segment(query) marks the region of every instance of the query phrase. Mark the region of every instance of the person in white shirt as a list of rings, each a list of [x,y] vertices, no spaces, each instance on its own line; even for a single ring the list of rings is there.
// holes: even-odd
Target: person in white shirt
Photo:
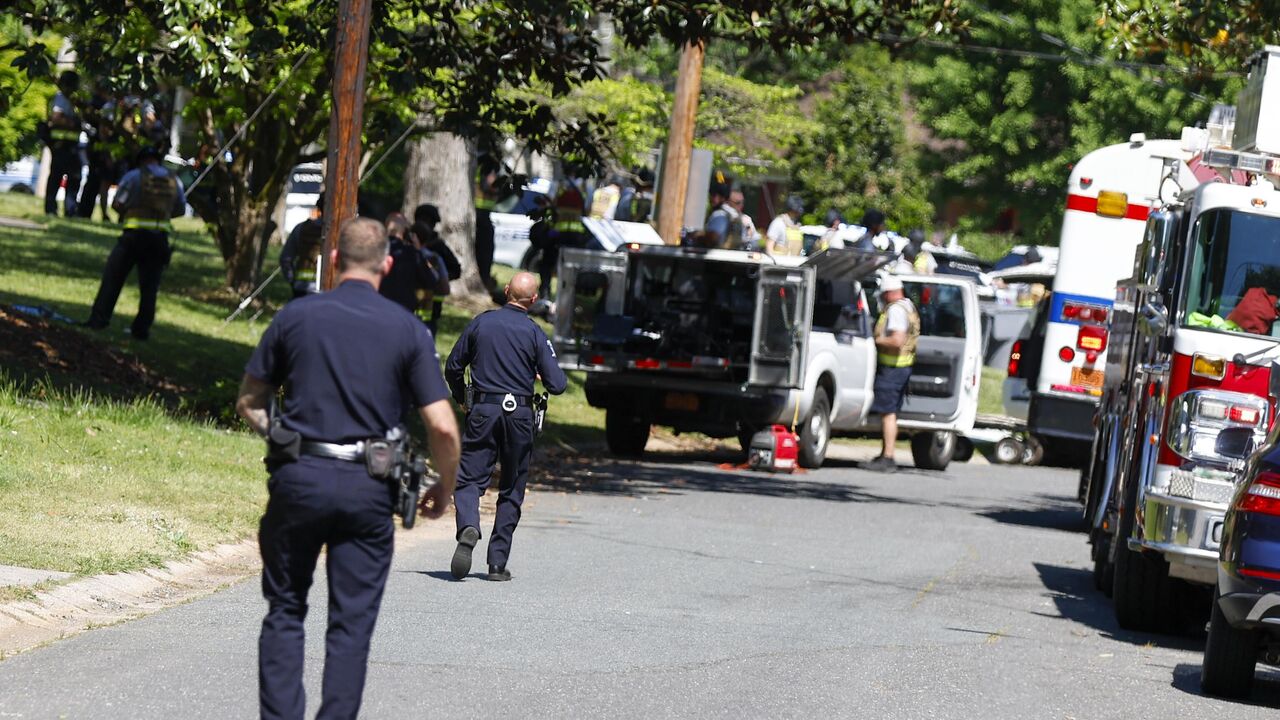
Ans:
[[[799,220],[804,210],[803,202],[799,196],[791,195],[786,202],[786,211],[773,219],[766,232],[766,240],[765,251],[772,255],[798,255],[802,253],[803,247],[803,235],[800,228]]]

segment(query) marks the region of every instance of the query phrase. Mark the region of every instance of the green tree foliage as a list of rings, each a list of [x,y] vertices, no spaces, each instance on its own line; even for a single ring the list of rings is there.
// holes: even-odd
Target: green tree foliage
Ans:
[[[1067,62],[1011,55],[967,54],[920,48],[911,75],[911,89],[923,123],[933,133],[933,148],[927,155],[927,166],[942,178],[936,195],[969,197],[982,225],[992,226],[995,213],[1011,205],[1036,242],[1053,241],[1053,229],[1061,215],[1065,181],[1071,164],[1092,149],[1126,140],[1131,132],[1144,132],[1150,137],[1176,137],[1181,127],[1206,117],[1212,102],[1233,96],[1231,79],[1179,71],[1185,64],[1166,69],[1122,67],[1102,58],[1108,51],[1105,39],[1096,31],[1103,12],[1093,0],[999,0],[967,17],[969,44],[1036,51],[1067,57]]]
[[[839,79],[830,86],[829,96],[817,102],[812,131],[800,135],[790,155],[792,185],[819,211],[831,207],[855,222],[866,210],[874,208],[885,212],[891,228],[902,230],[931,225],[933,209],[928,197],[930,180],[919,168],[917,153],[907,140],[905,92],[906,74],[904,65],[892,61],[887,50],[867,45],[852,51],[848,60],[839,67]]]
[[[23,56],[18,46],[34,47],[39,59],[48,62],[55,48],[54,38],[36,39],[29,37],[29,32],[14,17],[0,17],[0,49],[0,61],[0,88],[8,88],[11,92],[0,92],[0,165],[40,151],[36,133],[37,124],[45,120],[50,100],[57,91],[50,78],[51,64],[34,78],[29,78],[22,68]]]
[[[1241,0],[1234,2],[1190,2],[1170,0],[1153,0],[1137,3],[1126,0],[1102,0],[1103,18],[1102,29],[1108,43],[1124,56],[1151,62],[1164,62],[1172,57],[1184,61],[1197,73],[1238,72],[1244,61],[1264,46],[1280,44],[1280,26],[1277,22],[1280,8],[1275,2],[1264,0]]]
[[[218,3],[207,0],[104,0],[90,4],[71,0],[16,0],[17,16],[32,33],[54,31],[74,38],[83,74],[120,92],[151,93],[160,88],[187,87],[195,98],[185,113],[202,135],[205,155],[239,130],[246,131],[232,149],[230,162],[217,162],[205,193],[193,194],[192,203],[211,226],[226,264],[228,284],[241,288],[251,284],[259,268],[271,230],[270,217],[282,193],[289,169],[303,157],[304,147],[324,139],[328,123],[328,90],[333,73],[331,32],[336,24],[337,0],[290,0],[271,4]],[[571,153],[593,160],[599,157],[591,118],[572,124],[556,123],[548,105],[501,94],[498,90],[540,82],[554,95],[565,95],[576,85],[599,76],[597,46],[588,23],[591,6],[584,0],[543,0],[537,3],[459,3],[443,0],[392,0],[373,4],[365,131],[372,144],[393,138],[408,119],[424,115],[430,122],[424,131],[445,130],[469,137],[482,149],[496,149],[509,129],[533,149]],[[32,76],[47,76],[49,69],[30,48],[14,45]],[[249,118],[276,86],[280,95],[250,124]]]

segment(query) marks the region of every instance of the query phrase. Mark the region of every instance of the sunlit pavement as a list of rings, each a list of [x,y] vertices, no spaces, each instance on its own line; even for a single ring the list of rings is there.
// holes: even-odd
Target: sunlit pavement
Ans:
[[[1205,698],[1198,691],[1203,636],[1156,636],[1119,631],[1107,600],[1094,590],[1075,498],[1076,471],[956,463],[944,474],[907,470],[894,475],[866,474],[844,459],[816,472],[788,477],[717,469],[724,456],[666,453],[639,464],[598,458],[558,462],[529,497],[510,563],[514,582],[490,584],[476,575],[458,583],[449,579],[450,534],[433,528],[398,554],[374,643],[364,717],[748,717],[1003,718],[1255,717],[1280,706],[1280,674],[1263,672],[1250,705]],[[189,718],[249,717],[256,714],[256,633],[265,605],[251,580],[214,596],[129,623],[92,632],[0,662],[0,717]],[[326,602],[322,578],[314,592],[309,628],[308,694],[316,708]]]

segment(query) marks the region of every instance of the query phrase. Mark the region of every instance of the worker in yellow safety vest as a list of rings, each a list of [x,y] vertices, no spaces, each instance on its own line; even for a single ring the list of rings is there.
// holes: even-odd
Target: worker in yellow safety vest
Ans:
[[[804,211],[804,205],[802,200],[799,196],[793,195],[786,200],[786,211],[773,219],[768,228],[763,239],[765,252],[774,255],[803,255],[804,238],[799,221]]]
[[[43,136],[50,150],[50,171],[45,189],[44,208],[46,215],[57,215],[57,193],[65,178],[65,194],[64,207],[67,218],[75,216],[80,183],[82,162],[80,148],[82,121],[74,100],[80,86],[80,78],[75,71],[66,71],[61,74],[57,83],[58,90],[50,104],[47,123],[44,127]]]
[[[138,311],[129,331],[135,340],[147,340],[155,317],[157,296],[163,270],[168,266],[172,252],[168,239],[171,218],[185,213],[186,199],[181,181],[167,168],[160,164],[160,153],[154,148],[147,147],[138,153],[136,169],[125,174],[118,185],[112,206],[123,218],[123,232],[107,260],[99,290],[86,325],[94,329],[105,329],[109,324],[122,287],[130,272],[137,266],[140,296]]]
[[[882,454],[866,465],[867,469],[889,472],[895,472],[894,449],[897,438],[897,416],[902,407],[915,360],[915,354],[921,330],[920,319],[913,302],[905,296],[903,281],[892,275],[883,275],[878,289],[882,311],[873,333],[877,351],[877,368],[873,386],[873,396],[870,413],[882,415]]]

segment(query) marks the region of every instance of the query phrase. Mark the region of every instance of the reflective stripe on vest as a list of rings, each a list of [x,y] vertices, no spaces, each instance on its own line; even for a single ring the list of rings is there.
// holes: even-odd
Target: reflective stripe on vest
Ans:
[[[124,229],[139,229],[160,231],[167,232],[172,228],[168,221],[142,218],[126,218],[123,225]]]
[[[482,197],[478,197],[475,202],[475,208],[479,210],[492,210],[497,204],[495,200]]]
[[[54,140],[67,141],[78,141],[80,136],[79,132],[74,130],[60,129],[52,129],[49,136]]]

